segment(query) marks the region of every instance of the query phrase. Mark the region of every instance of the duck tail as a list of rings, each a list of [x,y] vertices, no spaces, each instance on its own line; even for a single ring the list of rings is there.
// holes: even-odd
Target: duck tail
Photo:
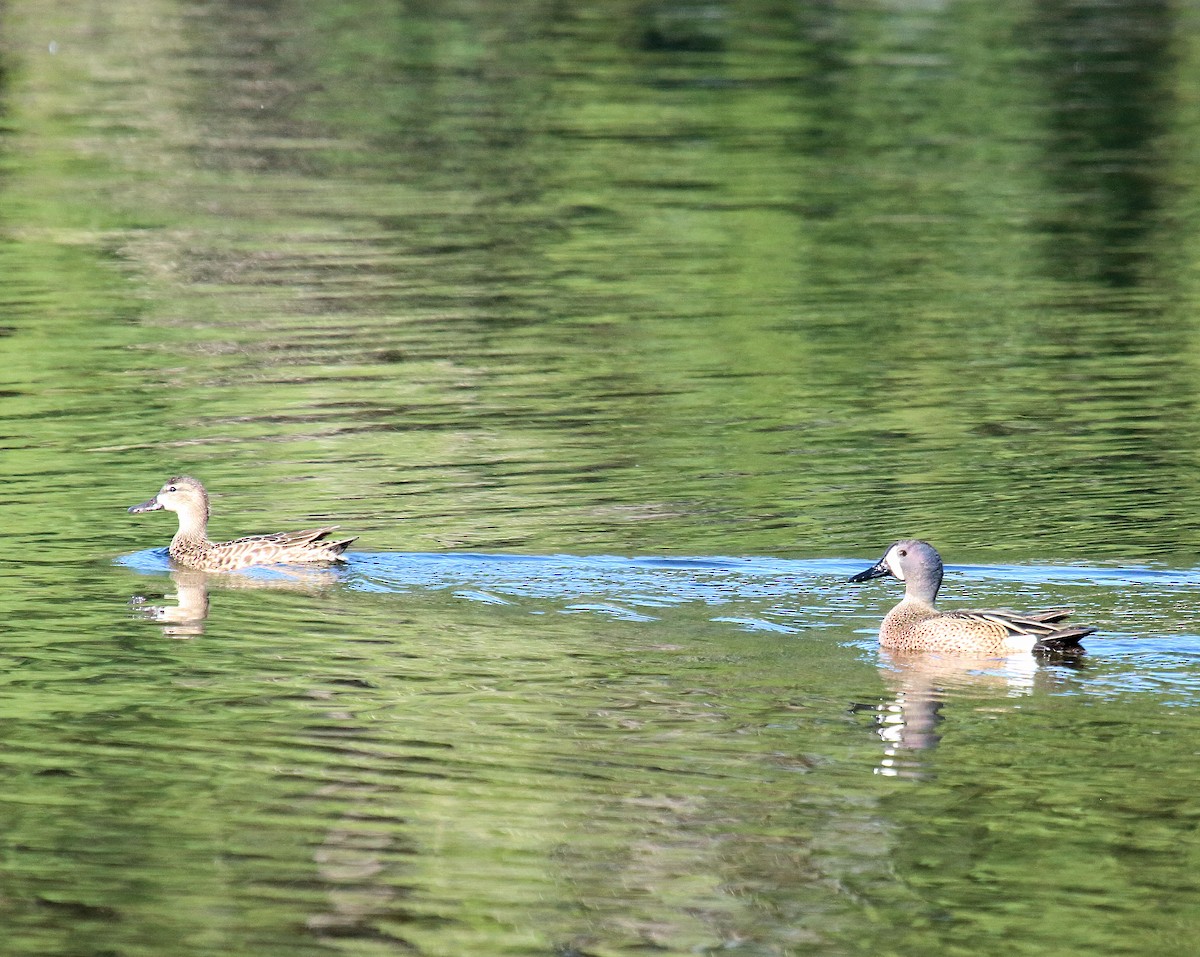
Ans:
[[[353,537],[351,538],[325,543],[331,552],[335,555],[339,556],[343,554],[346,550],[357,538]]]
[[[1095,632],[1096,628],[1086,627],[1072,627],[1058,630],[1039,637],[1033,647],[1033,652],[1041,652],[1059,655],[1081,655],[1084,651],[1081,639]]]

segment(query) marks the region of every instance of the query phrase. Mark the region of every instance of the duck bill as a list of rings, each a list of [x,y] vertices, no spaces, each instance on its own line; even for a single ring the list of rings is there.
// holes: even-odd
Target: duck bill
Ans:
[[[859,583],[890,575],[891,571],[884,560],[882,558],[879,562],[867,569],[854,575],[848,579],[848,582],[855,583]]]
[[[156,496],[145,502],[128,508],[129,514],[136,514],[163,509],[163,505],[159,502]]]

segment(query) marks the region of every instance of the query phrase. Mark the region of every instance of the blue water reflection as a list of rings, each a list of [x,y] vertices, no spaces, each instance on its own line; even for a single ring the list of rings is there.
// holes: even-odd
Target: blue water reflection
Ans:
[[[899,596],[897,590],[847,585],[847,578],[862,567],[862,560],[838,559],[791,560],[766,557],[645,557],[458,553],[352,553],[340,566],[319,570],[286,567],[256,568],[230,575],[208,576],[208,581],[287,585],[319,576],[322,584],[338,584],[350,591],[403,595],[418,592],[448,592],[465,602],[505,606],[529,604],[533,612],[590,613],[631,621],[649,622],[662,619],[675,606],[696,602],[715,609],[710,619],[743,629],[794,635],[813,629],[853,629],[864,649],[872,647],[878,614]],[[1200,602],[1200,571],[1147,566],[1027,565],[947,565],[947,593],[943,607],[1004,607],[1070,603],[1079,608],[1078,618],[1099,624],[1100,632],[1087,646],[1111,659],[1134,655],[1141,669],[1162,656],[1200,655],[1200,637],[1187,628],[1193,604]],[[165,548],[136,551],[117,562],[144,575],[159,575],[173,571]],[[1136,617],[1121,610],[1125,593],[1137,593]]]

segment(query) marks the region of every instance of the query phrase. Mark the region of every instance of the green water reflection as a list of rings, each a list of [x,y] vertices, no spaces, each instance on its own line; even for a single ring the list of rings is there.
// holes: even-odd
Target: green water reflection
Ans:
[[[36,30],[18,12],[11,101],[27,105],[10,131],[9,268],[19,379],[29,377],[41,337],[87,344],[69,352],[79,377],[143,401],[138,422],[105,415],[96,448],[190,442],[177,464],[200,472],[214,457],[259,465],[266,432],[285,476],[314,459],[353,497],[376,503],[409,485],[413,545],[555,548],[613,544],[640,550],[721,548],[837,553],[914,528],[941,542],[1029,557],[1052,553],[1184,558],[1199,544],[1183,517],[1194,508],[1195,337],[1183,262],[1192,223],[1184,118],[1167,132],[1161,97],[1126,98],[1114,62],[1170,83],[1161,63],[1186,64],[1165,11],[1147,6],[1133,25],[1095,9],[1093,28],[1113,33],[1093,51],[1072,25],[1023,6],[940,15],[864,10],[784,16],[771,8],[674,15],[669,8],[556,17],[513,6],[481,34],[475,10],[386,12],[364,3],[278,17],[216,5],[187,16],[164,9],[132,53],[62,14]],[[134,54],[162,66],[154,84],[84,82],[100,67],[134,72]],[[128,447],[124,468],[151,485],[165,465]],[[118,121],[146,96],[155,106],[137,129]],[[34,47],[46,31],[63,33],[53,56]],[[117,5],[111,28],[142,14]]]
[[[1195,5],[640,3],[16,3],[0,9],[0,504],[5,536],[0,912],[12,954],[287,954],[981,953],[1003,940],[1014,953],[1190,952],[1197,932],[1194,788],[1197,509],[1197,69]],[[891,593],[841,589],[837,564],[759,570],[617,565],[608,578],[561,567],[521,590],[485,562],[456,584],[404,580],[420,551],[874,559],[889,540],[912,533],[935,541],[950,563],[983,562],[947,583],[951,604],[1073,604],[1103,631],[1081,669],[915,674],[879,659],[870,634]],[[218,536],[337,520],[365,551],[346,577],[279,588],[195,582],[111,559],[167,543],[170,521],[124,515],[175,472],[197,473],[214,492]]]

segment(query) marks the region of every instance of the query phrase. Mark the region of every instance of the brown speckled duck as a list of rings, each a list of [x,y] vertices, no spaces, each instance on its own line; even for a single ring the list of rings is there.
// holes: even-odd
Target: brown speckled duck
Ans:
[[[890,575],[905,583],[905,597],[883,618],[879,634],[880,646],[896,651],[916,651],[985,656],[999,656],[1030,652],[1082,654],[1081,639],[1096,631],[1089,627],[1060,627],[1072,610],[1063,608],[1023,613],[1001,610],[959,610],[941,613],[933,606],[943,578],[943,563],[937,551],[925,541],[906,539],[892,543],[878,563],[850,578],[853,583]]]
[[[127,509],[132,514],[164,509],[177,512],[180,527],[170,543],[169,555],[177,564],[208,571],[230,571],[255,566],[278,564],[305,564],[342,561],[342,554],[355,539],[327,540],[327,536],[338,527],[334,526],[302,531],[256,535],[218,543],[207,539],[207,524],[210,512],[207,492],[201,482],[189,476],[179,476],[170,479],[152,499]]]

